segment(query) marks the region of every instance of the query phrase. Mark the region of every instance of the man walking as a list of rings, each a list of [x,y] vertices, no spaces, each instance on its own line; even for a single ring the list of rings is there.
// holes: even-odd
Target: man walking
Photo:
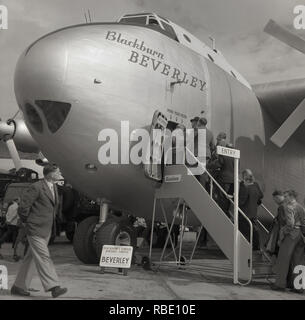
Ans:
[[[28,291],[32,278],[35,264],[39,277],[46,292],[51,292],[53,299],[67,292],[67,288],[60,288],[58,279],[48,248],[48,243],[51,235],[55,233],[55,219],[58,206],[58,194],[55,182],[62,178],[58,166],[49,164],[44,167],[43,171],[44,179],[34,183],[30,187],[23,195],[21,201],[18,211],[21,221],[25,223],[25,227],[29,246],[27,253],[23,261],[16,279],[11,291],[13,295],[29,296],[31,294]]]

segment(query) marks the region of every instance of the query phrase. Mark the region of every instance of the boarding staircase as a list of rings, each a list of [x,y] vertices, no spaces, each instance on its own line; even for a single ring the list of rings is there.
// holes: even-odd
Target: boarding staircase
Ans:
[[[166,199],[179,199],[189,207],[231,263],[233,266],[234,260],[234,225],[233,220],[226,215],[213,198],[213,188],[217,187],[233,203],[232,199],[226,193],[209,172],[206,172],[210,179],[210,191],[205,189],[192,173],[190,168],[185,165],[166,165],[164,169],[164,177],[163,182],[160,187],[156,189],[154,211],[156,207],[156,201]],[[258,254],[253,255],[252,249],[253,229],[252,223],[239,207],[239,214],[243,216],[249,224],[250,230],[250,242],[245,238],[241,232],[238,232],[238,275],[239,283],[243,285],[249,284],[253,278],[265,277],[272,274],[270,261]],[[268,231],[261,222],[260,224],[266,233]]]

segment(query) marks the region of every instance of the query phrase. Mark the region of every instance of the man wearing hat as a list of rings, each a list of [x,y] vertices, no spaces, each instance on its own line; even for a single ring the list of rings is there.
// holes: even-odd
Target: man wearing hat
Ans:
[[[221,146],[225,147],[226,145],[226,139],[227,137],[225,132],[220,132],[217,137],[216,140],[216,148],[217,146]]]
[[[193,129],[197,128],[197,125],[199,118],[198,116],[195,117],[190,120],[190,121]]]
[[[57,274],[49,253],[48,244],[51,235],[55,233],[55,220],[59,204],[57,185],[54,183],[62,178],[59,169],[56,165],[47,164],[43,170],[44,179],[38,181],[32,184],[26,192],[22,195],[20,204],[18,210],[18,214],[22,222],[25,223],[25,227],[29,248],[21,266],[11,291],[12,295],[29,296],[30,294],[28,290],[33,276],[34,266],[35,266],[45,291],[52,293],[53,299],[67,292],[67,288],[60,288]]]

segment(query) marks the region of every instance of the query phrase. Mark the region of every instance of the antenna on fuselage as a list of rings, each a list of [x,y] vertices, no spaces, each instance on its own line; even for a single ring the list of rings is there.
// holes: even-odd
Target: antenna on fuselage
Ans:
[[[209,36],[209,38],[212,42],[212,47],[213,51],[216,51],[216,42],[215,38],[214,38],[211,36]]]
[[[88,8],[88,15],[90,23],[92,23],[90,10]]]
[[[85,16],[86,23],[88,23],[87,19],[86,12],[84,12],[84,16]]]

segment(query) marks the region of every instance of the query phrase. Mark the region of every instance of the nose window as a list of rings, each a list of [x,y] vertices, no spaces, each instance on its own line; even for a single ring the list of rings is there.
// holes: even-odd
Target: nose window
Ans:
[[[42,121],[38,113],[32,105],[28,103],[26,103],[25,106],[25,114],[30,124],[36,132],[42,133],[43,129],[43,126]]]
[[[62,125],[67,117],[68,114],[71,108],[71,104],[69,103],[55,101],[45,100],[36,100],[35,103],[42,111],[46,119],[48,126],[49,130],[53,133],[55,133]]]

